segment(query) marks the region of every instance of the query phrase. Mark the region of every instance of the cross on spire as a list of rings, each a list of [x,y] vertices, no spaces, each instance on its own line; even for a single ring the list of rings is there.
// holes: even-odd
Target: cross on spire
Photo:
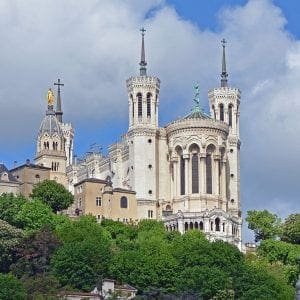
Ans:
[[[221,87],[227,87],[227,80],[228,74],[226,70],[226,63],[225,50],[225,46],[227,42],[224,38],[221,41],[222,47],[223,47],[222,64],[221,82]]]
[[[56,113],[55,113],[59,122],[62,122],[62,116],[63,114],[61,106],[61,97],[60,90],[61,92],[60,87],[65,85],[63,83],[62,84],[60,78],[58,78],[57,82],[56,82],[53,84],[58,86],[57,97]]]
[[[140,76],[144,76],[148,75],[146,73],[146,69],[147,63],[145,59],[145,53],[144,38],[146,30],[145,30],[143,26],[140,30],[142,37],[141,54],[141,60],[139,64],[140,66]]]

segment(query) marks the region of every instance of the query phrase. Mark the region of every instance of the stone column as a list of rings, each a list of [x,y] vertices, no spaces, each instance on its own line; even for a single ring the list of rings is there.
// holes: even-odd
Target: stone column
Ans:
[[[219,195],[220,194],[219,183],[220,178],[219,177],[219,168],[220,154],[219,156],[218,154],[213,156],[214,167],[213,176],[213,184],[214,182],[213,190],[213,194]]]
[[[185,195],[188,195],[189,193],[189,154],[184,154],[183,157],[184,161],[185,173]]]

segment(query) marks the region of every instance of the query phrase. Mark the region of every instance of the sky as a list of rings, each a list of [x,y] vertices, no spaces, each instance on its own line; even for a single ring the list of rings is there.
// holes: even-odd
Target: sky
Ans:
[[[46,92],[59,77],[65,85],[62,89],[64,121],[72,123],[75,129],[75,154],[82,156],[94,142],[101,145],[105,154],[108,145],[120,139],[128,127],[128,104],[125,80],[132,75],[137,75],[140,47],[140,27],[145,26],[146,59],[148,63],[148,74],[158,76],[161,80],[159,122],[161,126],[190,111],[193,104],[193,84],[198,81],[201,91],[201,104],[208,112],[208,90],[219,86],[221,66],[221,38],[227,39],[227,62],[230,86],[239,88],[242,92],[241,107],[241,198],[243,217],[249,209],[268,209],[283,218],[291,213],[300,211],[299,197],[300,159],[300,106],[299,91],[300,69],[300,2],[296,0],[227,0],[92,0],[85,2],[74,0],[26,0],[0,0],[0,161],[12,168],[14,160],[20,164],[34,157],[37,132],[46,109]],[[249,233],[245,228],[245,239],[252,239]]]

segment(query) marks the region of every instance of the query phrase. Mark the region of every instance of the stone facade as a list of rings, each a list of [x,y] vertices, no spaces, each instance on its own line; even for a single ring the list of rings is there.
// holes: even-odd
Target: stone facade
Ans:
[[[20,192],[20,183],[14,175],[8,170],[4,164],[0,164],[0,195],[4,194],[5,193],[11,193],[15,195],[19,194]]]
[[[47,167],[37,165],[33,164],[28,160],[26,163],[11,170],[11,172],[15,178],[19,181],[20,186],[19,190],[22,195],[26,197],[29,197],[32,192],[34,185],[42,181],[48,179],[49,181],[50,177],[50,173],[51,169]]]

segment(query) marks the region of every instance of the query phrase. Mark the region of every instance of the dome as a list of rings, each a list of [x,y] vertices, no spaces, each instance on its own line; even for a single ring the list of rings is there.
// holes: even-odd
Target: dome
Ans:
[[[195,106],[189,114],[182,119],[211,119],[211,117],[202,111],[202,110],[198,105],[196,106]]]
[[[39,134],[42,135],[45,133],[47,133],[51,136],[55,134],[59,135],[60,136],[62,135],[62,131],[57,118],[54,111],[50,109],[48,109],[44,118],[41,123],[39,131]]]

